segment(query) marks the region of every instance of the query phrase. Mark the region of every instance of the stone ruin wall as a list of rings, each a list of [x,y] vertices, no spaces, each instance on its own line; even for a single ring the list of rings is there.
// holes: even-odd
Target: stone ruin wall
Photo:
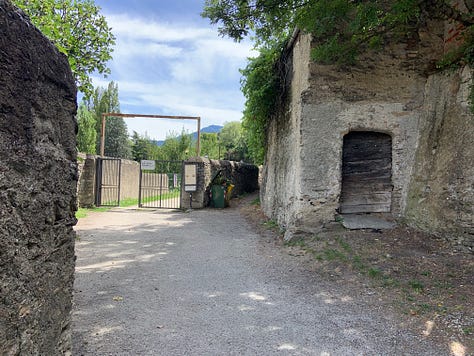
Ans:
[[[291,238],[299,232],[314,233],[333,221],[338,208],[341,188],[341,169],[343,136],[352,130],[384,132],[392,136],[392,176],[394,188],[392,198],[392,212],[395,217],[434,233],[442,233],[452,241],[461,240],[465,246],[472,246],[473,230],[473,168],[474,146],[472,140],[472,114],[467,110],[466,94],[471,72],[467,67],[454,74],[434,74],[434,65],[445,51],[444,24],[432,22],[418,33],[419,41],[393,44],[382,53],[365,55],[356,66],[346,70],[340,70],[334,66],[318,65],[309,61],[310,42],[307,35],[300,35],[293,48],[292,78],[288,110],[269,123],[266,162],[262,187],[262,206],[266,214],[287,229],[285,238]],[[437,141],[452,142],[443,146],[443,152],[430,153],[428,148],[439,147]],[[441,163],[438,159],[443,159],[451,165]],[[437,167],[434,172],[427,167]]]
[[[192,193],[192,208],[206,208],[209,204],[208,189],[212,180],[220,169],[222,171],[222,175],[231,181],[234,186],[232,193],[233,197],[246,193],[250,193],[259,189],[259,168],[253,165],[241,162],[237,162],[224,160],[215,160],[202,157],[194,157],[186,160],[185,163],[197,163],[197,191]],[[184,181],[181,196],[181,206],[184,210],[190,207],[190,194],[184,190]]]
[[[269,123],[267,130],[267,142],[266,163],[262,170],[262,182],[260,188],[260,197],[262,209],[266,215],[278,221],[280,225],[287,227],[297,220],[299,212],[299,198],[301,194],[301,171],[302,167],[301,144],[302,139],[300,130],[302,109],[302,98],[301,93],[307,91],[309,83],[308,72],[310,53],[310,38],[306,36],[298,36],[293,45],[293,50],[289,60],[293,69],[289,74],[289,106],[283,109],[280,115]]]
[[[0,355],[63,355],[71,352],[71,307],[74,273],[74,234],[77,177],[75,132],[76,90],[73,77],[66,58],[34,27],[24,15],[6,0],[0,0],[0,240]]]

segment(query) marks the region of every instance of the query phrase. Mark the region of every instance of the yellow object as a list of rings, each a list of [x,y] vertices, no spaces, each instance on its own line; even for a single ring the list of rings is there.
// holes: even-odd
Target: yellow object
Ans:
[[[225,206],[228,207],[230,202],[231,196],[232,191],[235,186],[236,185],[230,184],[227,187],[225,197]]]

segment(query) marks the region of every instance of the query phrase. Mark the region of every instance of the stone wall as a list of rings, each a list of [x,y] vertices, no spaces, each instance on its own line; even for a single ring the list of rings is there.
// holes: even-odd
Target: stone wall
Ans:
[[[299,232],[314,233],[333,221],[340,204],[343,137],[351,131],[374,131],[389,134],[392,139],[392,182],[393,186],[391,212],[394,218],[407,221],[431,232],[444,232],[453,241],[462,240],[464,245],[472,245],[473,164],[472,115],[467,108],[467,89],[471,80],[467,69],[455,74],[435,74],[433,63],[444,55],[445,47],[443,37],[445,24],[432,22],[420,31],[418,40],[389,44],[382,52],[365,54],[356,66],[343,69],[328,65],[318,65],[311,62],[309,54],[312,44],[309,36],[300,34],[293,43],[289,77],[291,81],[287,104],[268,125],[267,148],[261,191],[262,208],[266,214],[287,230],[285,238],[289,239]]]
[[[442,73],[431,76],[426,83],[424,110],[420,120],[418,145],[415,164],[409,192],[406,214],[406,219],[409,224],[430,232],[442,235],[453,242],[474,251],[474,116],[468,106],[468,95],[472,81],[473,72],[470,68],[466,67],[454,72]]]
[[[259,171],[258,167],[250,164],[239,162],[220,160],[212,160],[202,157],[194,157],[185,161],[185,163],[193,163],[197,164],[197,191],[192,193],[192,208],[203,208],[209,205],[209,198],[208,191],[211,181],[220,170],[223,176],[231,181],[235,186],[232,193],[234,197],[245,193],[249,193],[258,190]],[[182,208],[190,208],[190,193],[184,191],[184,183],[183,183],[181,203]]]
[[[84,154],[78,154],[78,163],[79,177],[77,189],[77,193],[78,207],[87,208],[93,207],[95,204],[96,172],[96,159],[94,155]]]
[[[75,132],[76,90],[73,77],[66,58],[36,29],[22,13],[5,0],[0,0],[0,241],[0,355],[62,355],[70,353],[71,347],[70,317],[74,274],[74,234],[77,177]]]
[[[301,146],[302,138],[300,134],[301,127],[302,99],[301,93],[305,92],[309,86],[309,74],[308,70],[310,57],[310,36],[299,36],[293,45],[292,55],[290,57],[292,68],[289,74],[291,80],[288,108],[282,110],[281,114],[276,119],[271,121],[267,130],[267,145],[266,162],[262,170],[262,182],[260,190],[261,205],[266,215],[278,221],[280,225],[287,228],[299,219],[301,188],[301,173],[302,165]]]

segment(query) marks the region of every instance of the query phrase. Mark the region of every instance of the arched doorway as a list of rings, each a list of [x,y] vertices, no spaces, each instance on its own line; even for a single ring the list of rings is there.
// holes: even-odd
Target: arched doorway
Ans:
[[[342,182],[340,205],[340,213],[356,213],[391,212],[392,188],[392,141],[391,136],[383,133],[367,131],[353,131],[344,136],[343,143]]]

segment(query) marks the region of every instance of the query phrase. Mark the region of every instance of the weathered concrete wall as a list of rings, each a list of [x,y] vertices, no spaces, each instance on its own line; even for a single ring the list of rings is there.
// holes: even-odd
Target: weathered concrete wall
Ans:
[[[392,138],[392,193],[391,214],[398,219],[406,218],[409,223],[431,232],[442,232],[451,239],[469,247],[473,246],[474,163],[473,126],[474,120],[467,106],[468,87],[472,80],[468,68],[453,74],[435,74],[434,65],[445,52],[445,24],[441,22],[428,22],[415,38],[389,45],[381,52],[365,54],[356,66],[342,70],[334,66],[320,65],[310,62],[309,55],[312,44],[308,35],[300,35],[292,48],[290,98],[286,106],[268,126],[267,151],[261,190],[263,211],[287,230],[285,238],[291,238],[299,232],[316,232],[333,220],[340,204],[343,137],[351,131],[374,131],[389,134]]]
[[[222,176],[230,180],[235,185],[232,194],[236,196],[258,190],[259,167],[250,164],[239,162],[220,160],[212,160],[202,157],[196,157],[187,159],[185,163],[197,163],[197,191],[192,193],[192,208],[203,208],[209,205],[209,200],[208,191],[211,181],[215,176],[219,170],[222,170]],[[181,203],[182,208],[190,208],[190,197],[189,192],[185,192],[183,183]]]
[[[406,216],[408,223],[424,230],[442,235],[449,240],[474,251],[474,117],[468,106],[468,95],[472,81],[473,72],[470,68],[466,67],[452,73],[442,73],[431,76],[426,84],[424,110],[420,120],[418,147],[416,153],[416,161],[408,198]]]
[[[71,345],[70,317],[74,274],[74,234],[77,177],[75,132],[76,92],[73,78],[66,58],[16,9],[8,1],[0,0],[0,245],[0,355],[61,355],[70,353]]]
[[[310,36],[299,36],[294,44],[292,55],[289,59],[292,66],[290,73],[291,83],[289,90],[289,101],[287,109],[274,120],[270,122],[267,131],[267,145],[266,162],[262,170],[262,182],[260,192],[261,205],[266,215],[273,218],[282,226],[289,228],[299,219],[300,209],[300,200],[302,189],[301,173],[304,157],[301,156],[301,134],[302,94],[309,89]]]

